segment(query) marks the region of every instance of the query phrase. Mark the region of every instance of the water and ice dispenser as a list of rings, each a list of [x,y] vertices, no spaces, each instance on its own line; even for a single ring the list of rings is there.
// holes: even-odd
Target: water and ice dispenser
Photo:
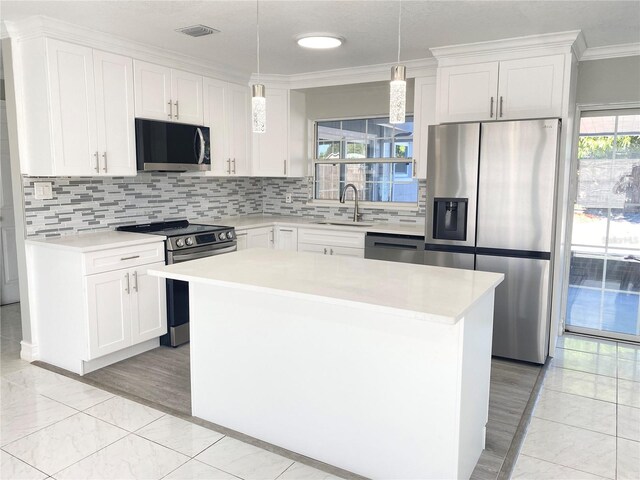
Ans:
[[[433,219],[433,238],[444,240],[466,240],[467,224],[467,212],[468,198],[434,198]]]

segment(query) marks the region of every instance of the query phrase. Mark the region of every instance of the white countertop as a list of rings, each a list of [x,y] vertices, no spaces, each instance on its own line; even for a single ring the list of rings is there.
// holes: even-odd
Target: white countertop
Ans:
[[[373,260],[359,258],[318,255],[314,253],[261,249],[249,249],[232,253],[148,270],[150,274],[179,280],[234,287],[252,291],[267,291],[287,296],[296,296],[320,298],[335,304],[363,304],[418,319],[454,324],[463,317],[466,311],[486,293],[501,283],[504,278],[503,274]]]
[[[320,224],[316,222],[329,221],[342,221],[339,219],[317,219],[306,217],[289,216],[267,215],[248,215],[244,216],[232,216],[215,219],[207,218],[191,218],[189,222],[210,225],[219,225],[232,226],[239,230],[253,228],[276,226],[276,225],[294,227],[314,228],[328,230],[337,230],[368,233],[366,232],[421,236],[425,236],[425,225],[409,223],[399,224],[384,222],[370,222],[364,221],[362,223],[374,225],[362,226],[352,226]]]
[[[112,248],[117,248],[149,243],[165,241],[166,237],[162,235],[146,234],[110,230],[106,231],[71,235],[46,239],[38,239],[26,240],[26,244],[41,246],[58,249],[76,251],[81,253],[102,250]]]

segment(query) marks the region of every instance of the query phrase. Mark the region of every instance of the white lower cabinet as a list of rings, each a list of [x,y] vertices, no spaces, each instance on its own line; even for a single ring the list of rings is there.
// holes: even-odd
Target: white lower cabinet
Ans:
[[[167,332],[166,313],[166,280],[148,274],[149,269],[164,265],[164,243],[155,241],[137,245],[96,250],[85,252],[74,249],[51,248],[44,242],[27,242],[28,275],[31,311],[37,337],[38,359],[81,375],[159,346],[158,338]]]
[[[298,245],[297,228],[291,227],[277,226],[275,232],[275,248],[281,250],[298,251]]]
[[[364,258],[364,241],[365,233],[359,232],[348,232],[339,230],[317,229],[310,229],[298,228],[298,251],[307,252],[312,252],[327,255],[348,256]]]
[[[274,227],[261,227],[257,228],[236,230],[237,244],[237,250],[243,250],[249,248],[274,248]]]

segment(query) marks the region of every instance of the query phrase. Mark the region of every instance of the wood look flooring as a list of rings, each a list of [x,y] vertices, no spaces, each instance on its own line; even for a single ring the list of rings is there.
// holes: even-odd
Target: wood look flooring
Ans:
[[[185,415],[191,415],[189,344],[177,348],[161,347],[101,369],[83,377],[94,385],[122,391],[156,405],[160,405]],[[509,462],[505,463],[507,456],[541,370],[541,366],[494,358],[492,363],[489,410],[489,419],[487,430],[486,446],[471,477],[475,480],[495,480],[499,477],[507,479],[510,472],[500,472],[503,466],[510,468]]]

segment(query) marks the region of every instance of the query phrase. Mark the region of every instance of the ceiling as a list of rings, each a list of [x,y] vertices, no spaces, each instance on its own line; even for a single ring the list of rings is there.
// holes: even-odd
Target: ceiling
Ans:
[[[249,0],[205,1],[1,1],[0,5],[3,20],[18,20],[34,15],[44,15],[150,45],[200,58],[242,74],[256,72],[255,30],[256,2]],[[433,47],[571,30],[582,30],[588,47],[595,47],[640,42],[640,1],[483,1],[418,1],[402,0],[402,60],[430,57],[429,48]],[[398,1],[299,0],[289,1],[260,0],[261,73],[291,74],[394,62],[397,54],[397,39]],[[328,51],[310,51],[297,46],[295,36],[312,32],[327,32],[341,35],[347,40],[341,48]],[[174,32],[176,28],[192,25],[200,23],[222,30],[218,35],[193,38]]]

